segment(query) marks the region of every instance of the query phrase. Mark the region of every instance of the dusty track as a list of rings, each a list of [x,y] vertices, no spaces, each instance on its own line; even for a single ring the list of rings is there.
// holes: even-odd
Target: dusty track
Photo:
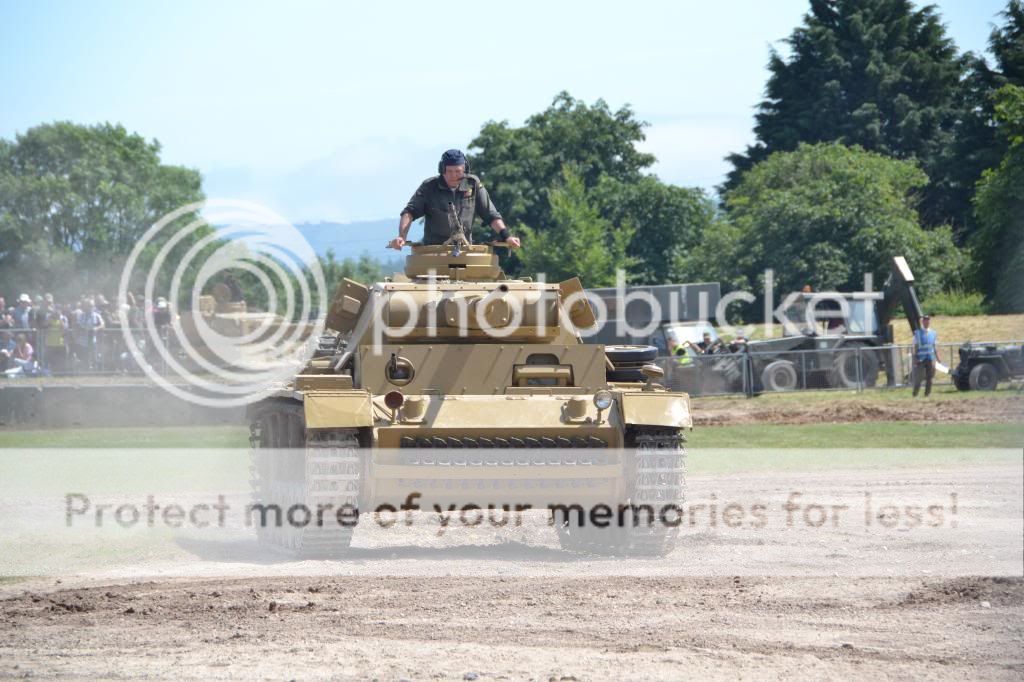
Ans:
[[[751,399],[741,398],[698,398],[693,401],[692,407],[695,426],[737,425],[742,424],[789,424],[850,423],[876,421],[909,422],[1011,423],[1024,421],[1024,395],[962,398],[955,393],[942,395],[936,394],[927,399],[882,401],[870,396],[862,398],[842,396],[831,402],[823,402],[818,395],[804,402],[789,400],[790,396],[783,396],[784,402],[775,396]]]
[[[993,533],[1020,535],[1006,525],[1019,519],[1020,463],[939,468],[931,467],[693,477],[690,500],[784,500],[789,490],[804,490],[807,499],[849,501],[851,528],[790,530],[776,508],[765,531],[700,527],[688,531],[682,546],[666,560],[580,559],[559,550],[550,527],[527,527],[496,545],[493,531],[463,528],[438,537],[432,528],[406,530],[396,538],[368,523],[352,558],[344,562],[295,562],[215,552],[215,542],[185,544],[179,558],[159,562],[133,561],[120,568],[87,575],[0,585],[0,676],[129,678],[340,679],[632,679],[814,677],[1019,679],[1024,672],[1024,585],[1017,550],[1009,556],[1010,577],[831,577],[838,571],[921,576],[922,572],[986,570]],[[865,533],[852,509],[861,490],[939,500],[953,488],[961,495],[960,530]],[[247,538],[222,542],[226,548],[253,542]],[[180,575],[155,581],[127,576]],[[790,577],[807,568],[819,577]]]
[[[420,679],[665,679],[699,675],[717,678],[794,676],[822,678],[879,677],[1018,679],[1023,672],[1024,582],[1020,579],[772,579],[725,578],[619,579],[557,579],[313,578],[147,583],[16,596],[2,602],[0,675],[124,678],[258,678],[281,679],[341,678]]]

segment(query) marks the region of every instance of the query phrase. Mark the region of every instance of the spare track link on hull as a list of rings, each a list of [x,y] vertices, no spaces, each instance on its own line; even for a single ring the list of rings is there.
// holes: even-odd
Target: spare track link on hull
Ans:
[[[354,429],[338,429],[321,432],[303,432],[301,408],[265,414],[260,421],[259,431],[279,429],[288,433],[263,435],[256,433],[260,446],[252,449],[254,502],[269,508],[280,509],[281,523],[277,525],[275,513],[268,513],[269,522],[264,526],[254,517],[260,543],[286,550],[303,559],[342,559],[348,552],[354,530],[354,510],[358,510],[361,466],[358,453],[358,432]],[[337,511],[351,505],[343,525],[339,524]],[[323,524],[318,526],[318,514]]]
[[[678,525],[666,525],[659,516],[663,508],[674,505],[681,509],[685,496],[686,452],[684,435],[680,430],[647,428],[638,431],[634,438],[635,449],[632,468],[626,468],[624,473],[632,478],[632,490],[629,500],[622,503],[635,506],[648,505],[654,509],[654,523],[649,526],[646,514],[639,514],[640,523],[634,526],[628,513],[624,527],[614,523],[607,528],[590,526],[587,518],[584,526],[568,523],[557,527],[561,545],[564,549],[601,555],[664,556],[674,549],[679,530]],[[681,511],[671,511],[666,518],[671,524],[681,520]]]

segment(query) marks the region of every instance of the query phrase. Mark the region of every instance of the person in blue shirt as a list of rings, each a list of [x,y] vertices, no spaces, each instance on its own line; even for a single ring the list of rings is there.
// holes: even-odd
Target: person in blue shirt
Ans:
[[[913,396],[917,398],[923,378],[925,382],[925,398],[930,395],[937,357],[936,352],[936,332],[930,328],[930,315],[923,315],[921,319],[921,327],[914,332],[913,340],[915,364],[913,386]]]

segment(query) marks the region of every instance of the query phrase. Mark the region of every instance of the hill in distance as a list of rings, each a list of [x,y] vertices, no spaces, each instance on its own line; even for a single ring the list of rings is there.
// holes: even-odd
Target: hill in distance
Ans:
[[[398,258],[398,253],[384,248],[388,241],[396,236],[398,220],[394,218],[346,223],[323,222],[298,224],[294,225],[318,255],[325,256],[328,250],[333,250],[336,259],[340,261],[346,258],[357,258],[365,253],[378,261],[385,262]]]

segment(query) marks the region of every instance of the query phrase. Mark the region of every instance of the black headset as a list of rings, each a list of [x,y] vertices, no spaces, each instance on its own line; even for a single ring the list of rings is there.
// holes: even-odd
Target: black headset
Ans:
[[[438,174],[443,176],[445,167],[444,158],[444,154],[441,159],[438,163]],[[465,168],[465,172],[468,176],[470,172],[470,163],[468,157],[466,157]]]

